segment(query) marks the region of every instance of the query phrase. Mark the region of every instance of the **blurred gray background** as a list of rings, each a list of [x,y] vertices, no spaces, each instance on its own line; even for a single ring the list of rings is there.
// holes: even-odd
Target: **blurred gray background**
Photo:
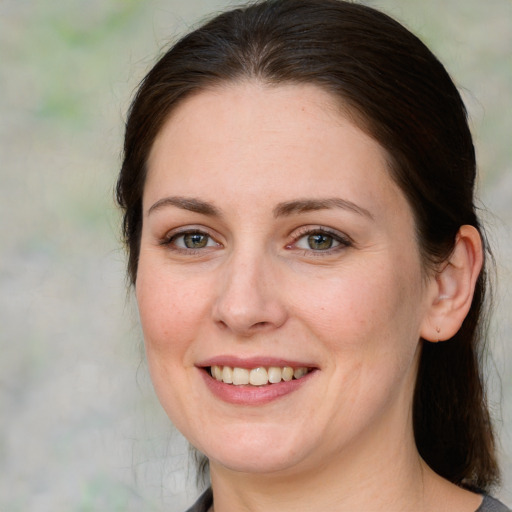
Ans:
[[[153,394],[143,358],[135,305],[124,283],[124,254],[119,242],[119,219],[113,201],[113,189],[119,161],[124,116],[133,91],[161,48],[196,24],[206,13],[218,11],[234,2],[207,0],[67,0],[0,0],[0,512],[181,511],[196,497],[193,469],[184,440],[170,427]],[[505,485],[496,493],[512,505],[512,161],[511,128],[512,100],[512,2],[508,0],[378,0],[368,3],[387,11],[423,38],[446,65],[463,93],[470,111],[481,170],[480,196],[489,213],[485,214],[498,265],[497,307],[491,330],[492,355],[489,380],[491,403],[499,434]]]

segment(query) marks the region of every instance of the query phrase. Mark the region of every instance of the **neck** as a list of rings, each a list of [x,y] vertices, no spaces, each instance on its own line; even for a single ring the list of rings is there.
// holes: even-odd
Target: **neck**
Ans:
[[[364,436],[345,451],[327,460],[304,464],[300,469],[292,468],[268,474],[243,473],[230,470],[211,461],[211,474],[214,493],[215,512],[229,512],[235,510],[254,512],[273,510],[300,512],[309,512],[313,510],[328,510],[334,512],[341,512],[357,510],[390,512],[429,510],[426,506],[428,488],[433,474],[421,459],[416,449],[411,428],[399,435],[390,436],[385,432]],[[382,443],[382,439],[396,439],[394,443]]]

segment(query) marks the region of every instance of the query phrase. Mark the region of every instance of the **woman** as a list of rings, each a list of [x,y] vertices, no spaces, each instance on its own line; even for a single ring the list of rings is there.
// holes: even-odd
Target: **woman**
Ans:
[[[223,512],[236,510],[499,511],[508,509],[487,494],[498,478],[492,430],[477,363],[485,291],[485,244],[474,206],[475,157],[464,106],[445,69],[418,39],[389,17],[368,7],[336,0],[270,0],[225,13],[183,38],[163,56],[141,83],[127,120],[123,165],[116,190],[124,215],[124,234],[129,252],[128,271],[136,292],[151,376],[159,399],[174,424],[209,461],[212,488],[190,510]]]

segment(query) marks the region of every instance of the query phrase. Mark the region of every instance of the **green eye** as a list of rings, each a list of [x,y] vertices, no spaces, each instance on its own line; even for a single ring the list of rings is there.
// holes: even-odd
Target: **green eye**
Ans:
[[[310,234],[307,238],[307,242],[310,249],[315,250],[327,250],[333,247],[333,245],[335,242],[334,238],[330,235],[323,233],[316,233]]]
[[[219,247],[219,244],[207,233],[200,231],[188,231],[184,232],[178,233],[163,241],[162,244],[172,249],[183,251],[198,250],[213,247]]]
[[[186,248],[191,249],[195,249],[207,247],[209,239],[209,236],[203,233],[188,233],[183,236],[183,243]]]
[[[312,253],[324,253],[329,254],[333,251],[351,246],[351,241],[341,233],[331,233],[324,228],[319,228],[317,229],[313,229],[298,237],[293,245],[295,248],[308,251]]]

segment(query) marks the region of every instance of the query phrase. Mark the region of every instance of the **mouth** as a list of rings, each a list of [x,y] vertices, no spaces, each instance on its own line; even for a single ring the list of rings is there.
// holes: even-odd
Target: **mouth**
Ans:
[[[215,365],[204,368],[216,381],[235,386],[253,386],[258,387],[288,382],[302,379],[314,369],[302,366],[297,367],[285,366],[281,367],[277,366],[270,366],[268,367],[260,366],[252,368],[248,368]]]
[[[314,376],[320,368],[302,361],[295,361],[263,356],[244,358],[228,355],[220,355],[207,360],[203,360],[196,365],[202,375],[207,388],[215,397],[228,404],[239,406],[262,406],[266,404],[293,394],[314,380]]]

